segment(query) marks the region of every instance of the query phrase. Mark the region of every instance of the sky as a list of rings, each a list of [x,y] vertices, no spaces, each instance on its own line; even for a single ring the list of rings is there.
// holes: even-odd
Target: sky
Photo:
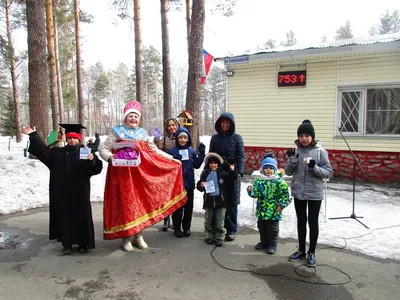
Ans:
[[[204,49],[215,57],[221,57],[230,53],[240,54],[262,45],[269,39],[276,39],[278,44],[286,38],[286,32],[293,30],[299,44],[311,44],[320,42],[323,36],[327,36],[328,40],[332,40],[337,30],[349,19],[354,37],[367,36],[372,25],[379,24],[379,19],[386,10],[392,12],[396,9],[400,9],[399,0],[382,0],[365,3],[361,5],[359,1],[338,0],[325,3],[319,0],[299,1],[295,0],[277,1],[255,0],[239,0],[235,8],[235,14],[231,17],[227,18],[220,15],[212,15],[209,10],[212,6],[213,0],[206,0],[206,15]],[[95,16],[94,22],[89,25],[82,25],[83,58],[86,65],[91,65],[100,60],[106,68],[114,68],[118,63],[123,62],[130,66],[134,63],[134,34],[132,21],[122,21],[118,19],[116,10],[110,6],[110,0],[80,0],[80,8]],[[160,0],[141,0],[141,24],[143,45],[152,45],[161,51],[161,33]],[[173,11],[169,13],[169,24],[171,55],[171,61],[173,65],[182,65],[187,64],[186,22],[184,11]]]
[[[328,183],[327,197],[322,206],[320,218],[320,232],[317,250],[322,244],[343,247],[347,249],[379,258],[400,260],[400,237],[399,233],[400,221],[400,192],[395,189],[384,186],[363,184],[356,186],[356,194],[355,215],[361,217],[360,221],[369,227],[369,230],[353,219],[335,220],[329,220],[330,217],[349,217],[352,212],[352,202],[353,196],[351,184],[335,183]],[[9,214],[25,211],[30,209],[48,206],[48,196],[49,172],[47,168],[37,160],[24,158],[23,151],[27,144],[28,137],[23,134],[23,141],[19,144],[7,137],[0,137],[0,215]],[[257,230],[254,206],[254,200],[247,195],[246,188],[252,182],[252,178],[246,176],[242,183],[241,196],[241,202],[239,206],[238,221],[240,225]],[[283,218],[280,224],[280,238],[297,238],[296,221],[297,222],[293,201],[283,212]],[[102,203],[103,199],[107,163],[104,162],[102,173],[91,178],[91,201]],[[194,200],[194,212],[202,213],[202,194],[195,189]],[[210,136],[202,136],[201,140],[206,146],[207,153]],[[196,171],[196,182],[199,178],[202,168]],[[102,136],[100,141],[104,141],[106,137]],[[5,235],[0,233],[0,237]]]

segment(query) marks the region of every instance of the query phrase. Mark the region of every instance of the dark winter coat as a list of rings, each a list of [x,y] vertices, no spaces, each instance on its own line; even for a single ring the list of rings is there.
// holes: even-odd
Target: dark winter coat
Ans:
[[[195,187],[195,179],[194,168],[199,169],[203,162],[205,155],[204,153],[200,153],[197,155],[195,150],[191,148],[192,143],[190,135],[186,128],[182,127],[177,130],[175,134],[176,136],[175,140],[176,144],[173,148],[166,152],[171,155],[176,159],[181,160],[182,164],[184,185],[187,190],[189,188],[194,189]],[[184,146],[179,145],[178,140],[178,136],[180,132],[186,132],[188,136],[188,143]],[[183,160],[178,151],[187,149],[189,153],[189,160]]]
[[[209,147],[209,152],[214,152],[218,154],[226,161],[235,165],[236,171],[239,175],[236,181],[232,183],[231,188],[227,187],[228,191],[227,197],[229,198],[229,202],[235,204],[235,205],[240,204],[240,193],[241,189],[240,184],[240,177],[242,177],[244,173],[244,145],[242,137],[239,134],[235,133],[235,120],[233,114],[229,112],[223,112],[215,123],[215,130],[218,132],[212,136]],[[222,131],[221,126],[221,122],[222,118],[228,118],[231,122],[231,126],[229,132],[226,133]]]
[[[50,172],[49,195],[50,222],[49,235],[50,240],[57,239],[58,242],[62,242],[63,246],[71,246],[75,244],[85,245],[89,248],[95,248],[95,239],[90,198],[90,179],[92,175],[100,174],[102,167],[102,163],[94,153],[93,161],[80,159],[80,153],[79,149],[81,144],[76,145],[75,147],[67,146],[61,148],[55,147],[51,148],[44,144],[36,132],[30,133],[30,145],[28,151],[36,157],[49,168]]]
[[[205,182],[207,178],[211,171],[207,163],[200,176],[200,180],[197,183],[197,188],[200,192],[204,192],[203,199],[203,209],[210,208],[219,208],[226,207],[227,203],[226,204],[227,198],[227,187],[230,187],[237,178],[237,173],[229,168],[229,164],[225,164],[223,168],[221,167],[216,169],[218,181],[218,185],[220,193],[220,196],[211,196],[205,192],[205,188],[200,186],[201,182]]]

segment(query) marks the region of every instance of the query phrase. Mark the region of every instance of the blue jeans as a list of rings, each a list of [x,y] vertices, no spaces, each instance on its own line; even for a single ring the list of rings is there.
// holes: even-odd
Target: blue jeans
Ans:
[[[227,235],[236,235],[237,231],[237,219],[238,205],[233,205],[229,204],[226,208],[225,223],[225,227],[227,231]]]

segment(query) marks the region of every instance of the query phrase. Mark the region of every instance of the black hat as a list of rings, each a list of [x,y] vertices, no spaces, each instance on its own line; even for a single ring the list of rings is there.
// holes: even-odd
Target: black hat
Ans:
[[[82,141],[81,129],[86,129],[86,127],[85,127],[80,124],[58,124],[65,129],[65,134],[66,138],[74,137],[80,139],[78,140]]]
[[[297,134],[298,138],[301,134],[306,134],[311,136],[314,141],[315,137],[315,131],[313,125],[312,125],[310,120],[306,119],[306,121],[305,119],[299,127],[298,126]]]

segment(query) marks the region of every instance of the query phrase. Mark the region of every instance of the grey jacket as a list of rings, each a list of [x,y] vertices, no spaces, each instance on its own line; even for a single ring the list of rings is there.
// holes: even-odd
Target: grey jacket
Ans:
[[[324,196],[324,188],[323,179],[328,179],[332,177],[333,172],[329,161],[328,152],[318,144],[315,146],[305,147],[299,147],[296,151],[295,156],[289,158],[285,167],[285,173],[289,176],[293,175],[291,186],[291,196],[300,200],[323,200]],[[309,168],[306,162],[307,158],[315,159],[316,163],[313,169]]]

